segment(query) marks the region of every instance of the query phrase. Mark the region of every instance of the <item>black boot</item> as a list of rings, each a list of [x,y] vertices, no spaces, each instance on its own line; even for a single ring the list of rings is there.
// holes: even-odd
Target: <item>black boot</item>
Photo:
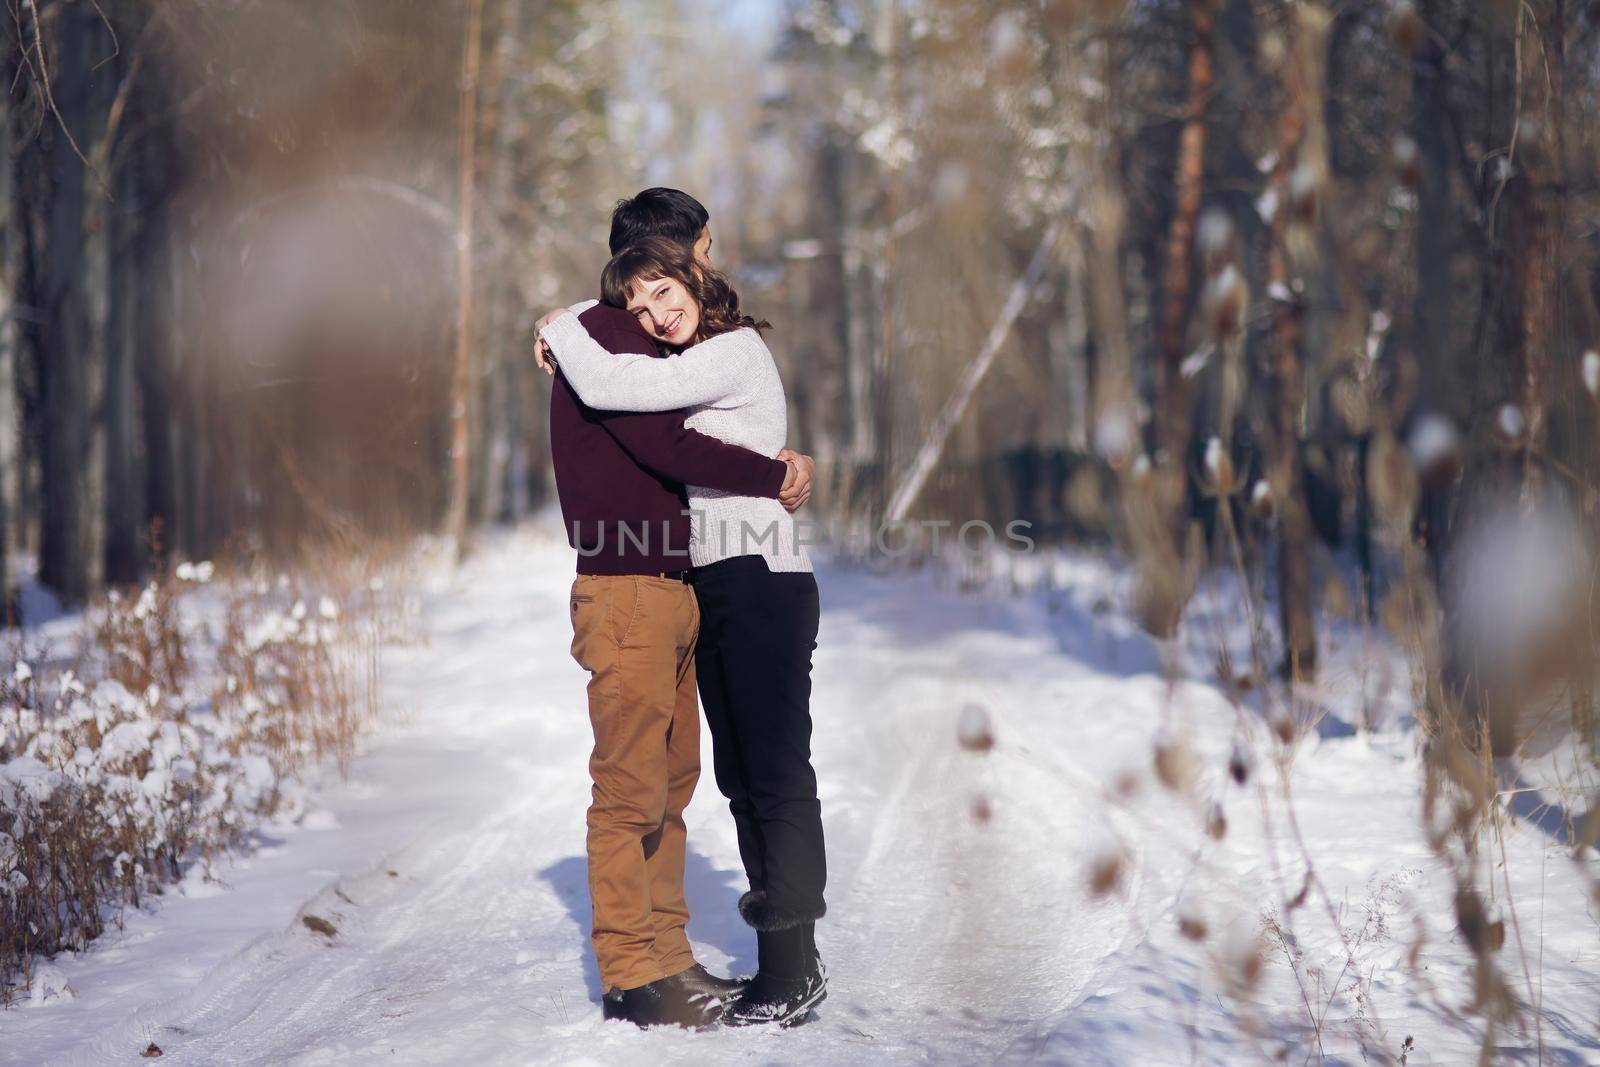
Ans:
[[[814,924],[807,923],[779,931],[758,931],[759,970],[754,979],[723,1013],[722,1022],[731,1027],[774,1023],[786,1028],[806,1022],[813,1007],[825,1000],[827,988],[826,971],[815,948]]]
[[[723,1010],[722,1001],[691,990],[674,976],[634,988],[608,992],[602,1000],[603,1018],[628,1020],[642,1028],[660,1025],[673,1025],[691,1028],[706,1026],[716,1022]]]
[[[815,923],[807,923],[802,926],[804,941],[804,950],[811,969],[826,974],[822,964],[819,951],[815,941]]]

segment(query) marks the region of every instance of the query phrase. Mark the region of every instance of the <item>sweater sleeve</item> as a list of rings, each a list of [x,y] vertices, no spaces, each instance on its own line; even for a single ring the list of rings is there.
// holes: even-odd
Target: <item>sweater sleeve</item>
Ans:
[[[591,407],[619,411],[658,411],[715,403],[738,393],[748,372],[748,353],[739,331],[719,335],[664,360],[640,354],[614,355],[588,334],[576,316],[562,316],[542,329],[541,336],[551,347],[557,362],[582,401]]]
[[[601,425],[640,466],[669,481],[703,487],[742,496],[777,498],[789,471],[786,463],[700,433],[684,425],[683,411],[638,413],[620,412],[596,412]]]

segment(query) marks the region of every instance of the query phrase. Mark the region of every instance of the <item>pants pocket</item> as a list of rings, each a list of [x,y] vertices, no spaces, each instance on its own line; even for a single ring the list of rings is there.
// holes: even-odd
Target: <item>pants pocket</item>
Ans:
[[[569,598],[569,616],[573,629],[573,638],[570,651],[576,662],[587,670],[595,670],[592,643],[600,633],[608,598],[604,584],[596,583],[584,576],[580,576],[575,582]]]
[[[619,577],[609,582],[606,609],[601,615],[605,620],[609,637],[618,648],[625,647],[640,609],[641,593],[638,580],[631,577]]]

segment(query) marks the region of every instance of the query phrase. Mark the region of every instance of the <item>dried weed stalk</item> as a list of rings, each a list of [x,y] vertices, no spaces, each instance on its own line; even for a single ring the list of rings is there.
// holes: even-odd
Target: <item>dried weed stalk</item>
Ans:
[[[169,883],[207,871],[213,857],[246,841],[252,827],[264,817],[294,818],[303,800],[297,777],[311,765],[332,757],[345,770],[356,738],[374,718],[380,645],[407,632],[405,600],[387,592],[383,582],[325,568],[318,581],[239,576],[212,587],[210,564],[186,565],[130,596],[113,594],[92,613],[85,646],[70,663],[19,645],[0,684],[0,1004],[25,986],[35,959],[81,948]]]

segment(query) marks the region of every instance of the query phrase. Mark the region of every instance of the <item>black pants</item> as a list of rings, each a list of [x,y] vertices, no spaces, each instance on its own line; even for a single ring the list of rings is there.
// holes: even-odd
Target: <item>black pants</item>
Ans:
[[[694,582],[701,609],[701,630],[695,656],[699,690],[713,740],[715,779],[729,802],[751,891],[740,900],[741,915],[757,930],[776,931],[815,921],[824,914],[825,853],[815,771],[811,765],[810,668],[819,625],[819,593],[812,573],[773,573],[760,556],[747,554],[695,569]]]

